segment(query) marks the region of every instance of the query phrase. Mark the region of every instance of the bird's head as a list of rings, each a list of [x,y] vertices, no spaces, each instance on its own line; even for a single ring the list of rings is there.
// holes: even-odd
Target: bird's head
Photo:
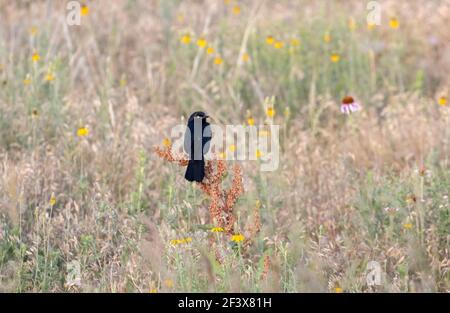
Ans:
[[[205,120],[209,117],[206,113],[201,111],[197,111],[197,112],[192,113],[190,117],[189,116],[189,121],[191,121],[195,119]]]

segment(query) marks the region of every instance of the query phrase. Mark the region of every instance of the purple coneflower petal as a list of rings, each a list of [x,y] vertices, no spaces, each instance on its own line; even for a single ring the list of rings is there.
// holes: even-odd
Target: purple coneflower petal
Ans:
[[[341,112],[344,114],[350,114],[350,110],[348,105],[344,104],[342,105],[341,106]]]
[[[355,112],[360,110],[360,105],[357,103],[355,102],[349,105],[350,109],[351,112]]]

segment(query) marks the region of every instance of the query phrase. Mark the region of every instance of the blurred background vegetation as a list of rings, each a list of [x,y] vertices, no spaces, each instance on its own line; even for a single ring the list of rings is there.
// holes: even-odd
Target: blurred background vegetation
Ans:
[[[448,107],[450,59],[450,1],[381,1],[381,25],[367,24],[367,1],[259,1],[255,0],[165,1],[124,0],[80,2],[81,26],[68,26],[66,1],[0,1],[0,291],[41,291],[172,292],[176,291],[377,292],[449,291],[449,193],[450,188]],[[184,170],[156,158],[152,147],[168,145],[171,127],[184,121],[193,110],[205,110],[220,124],[265,123],[264,98],[274,96],[274,122],[282,127],[280,169],[271,173],[259,172],[259,162],[241,162],[245,191],[235,207],[237,232],[253,243],[247,247],[209,229],[208,200],[196,186],[184,182]],[[368,287],[366,280],[368,261],[380,262],[383,272],[382,286]],[[352,95],[364,109],[350,116],[341,115],[339,108],[342,97]],[[257,235],[249,231],[257,216],[262,227]],[[224,238],[211,249],[213,237]]]

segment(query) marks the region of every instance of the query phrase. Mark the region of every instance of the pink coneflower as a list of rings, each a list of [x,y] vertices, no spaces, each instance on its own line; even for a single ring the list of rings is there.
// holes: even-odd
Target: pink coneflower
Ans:
[[[341,106],[341,112],[345,114],[349,114],[360,110],[360,105],[356,102],[354,101],[353,97],[349,96],[347,96],[343,98]]]

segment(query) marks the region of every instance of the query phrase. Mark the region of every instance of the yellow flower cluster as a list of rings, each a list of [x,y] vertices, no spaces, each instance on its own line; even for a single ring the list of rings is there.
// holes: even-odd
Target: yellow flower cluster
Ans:
[[[231,241],[238,243],[244,241],[245,239],[245,237],[241,234],[236,234],[231,236]]]
[[[89,135],[89,129],[85,127],[81,127],[79,128],[78,128],[77,132],[77,136],[80,137],[85,137]]]
[[[177,239],[170,240],[170,244],[174,246],[182,244],[187,244],[191,242],[192,242],[192,238],[190,237],[185,237],[187,238]]]

